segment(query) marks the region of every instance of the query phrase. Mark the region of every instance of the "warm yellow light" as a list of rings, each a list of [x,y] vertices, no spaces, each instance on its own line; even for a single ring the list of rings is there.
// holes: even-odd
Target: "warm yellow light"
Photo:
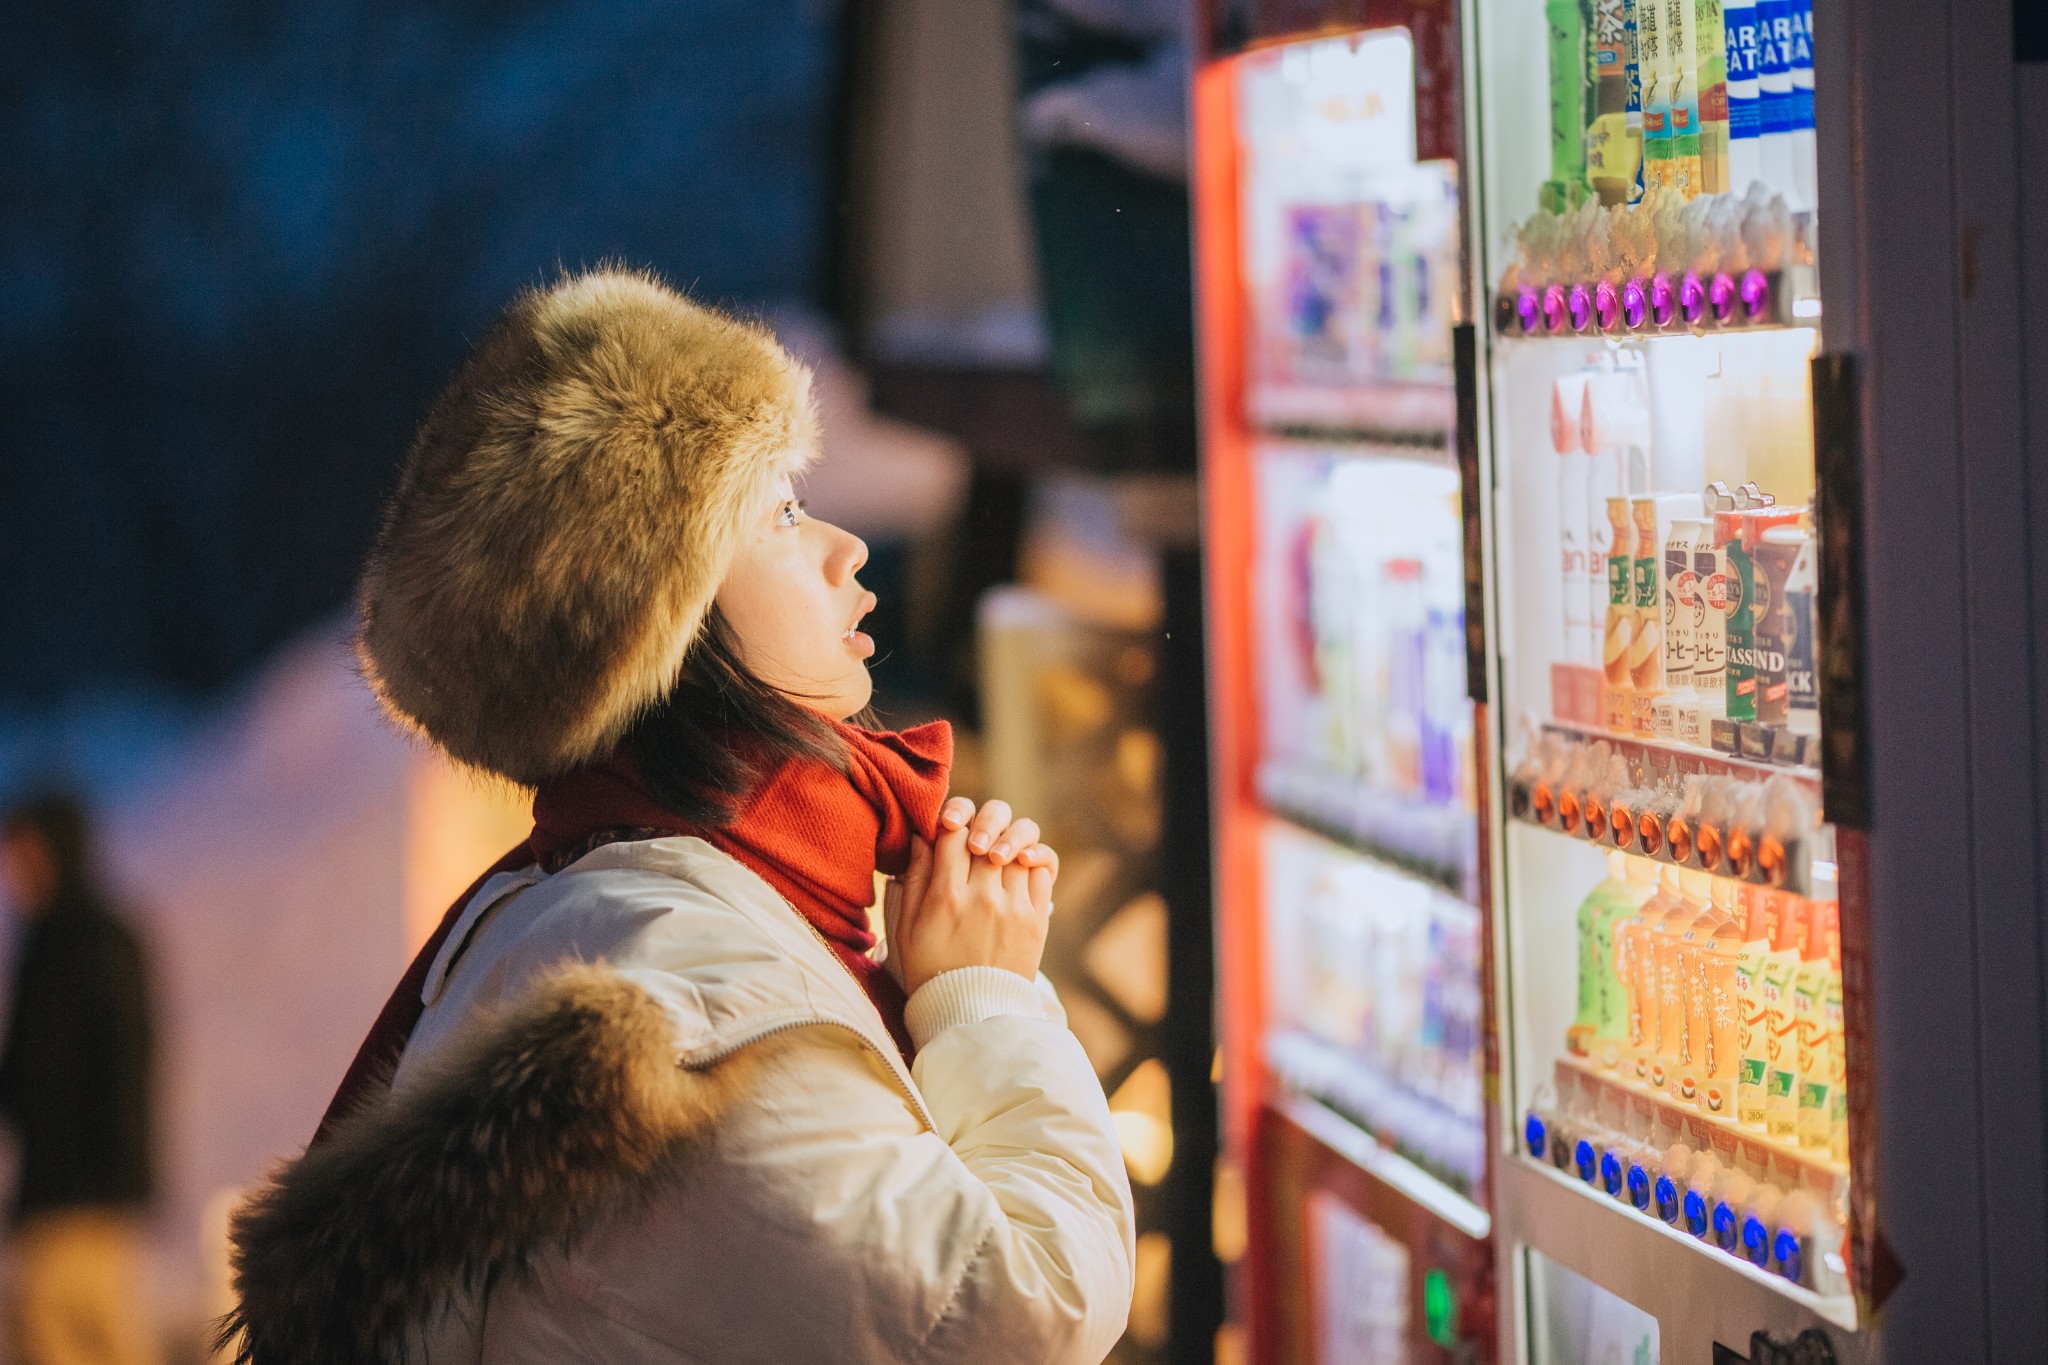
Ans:
[[[1110,1108],[1130,1178],[1142,1185],[1155,1185],[1163,1180],[1171,1166],[1174,1144],[1171,1114],[1170,1082],[1163,1064],[1156,1058],[1141,1062],[1111,1096]]]

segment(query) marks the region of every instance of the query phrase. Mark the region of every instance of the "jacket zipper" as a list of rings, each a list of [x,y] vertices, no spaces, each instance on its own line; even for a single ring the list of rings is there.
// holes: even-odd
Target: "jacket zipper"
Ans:
[[[936,1133],[936,1127],[921,1099],[904,1079],[899,1068],[900,1060],[894,1061],[860,1029],[834,1020],[821,1019],[814,1022],[841,1028],[851,1033],[882,1061],[885,1070],[926,1128]],[[865,987],[841,958],[832,944],[787,898],[778,895],[790,912],[819,943],[837,967],[865,994]],[[813,1020],[777,1026],[704,1060],[703,1065],[713,1064],[762,1039],[797,1028],[813,1026]]]

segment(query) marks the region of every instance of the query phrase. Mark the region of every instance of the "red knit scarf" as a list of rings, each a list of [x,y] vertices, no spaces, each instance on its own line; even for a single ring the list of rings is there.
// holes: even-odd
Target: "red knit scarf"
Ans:
[[[846,772],[818,761],[788,760],[755,791],[733,821],[721,829],[702,829],[656,803],[623,753],[546,785],[535,794],[533,833],[489,868],[451,906],[388,1000],[340,1085],[314,1139],[315,1145],[392,1072],[424,1008],[422,993],[427,973],[468,902],[492,875],[536,864],[552,869],[612,839],[688,835],[702,838],[761,876],[821,935],[874,1003],[906,1059],[912,1049],[903,1018],[905,998],[894,977],[868,955],[876,941],[865,913],[874,900],[874,872],[899,875],[907,868],[912,836],[935,839],[952,759],[952,734],[943,721],[899,733],[875,732],[835,723],[849,757]]]

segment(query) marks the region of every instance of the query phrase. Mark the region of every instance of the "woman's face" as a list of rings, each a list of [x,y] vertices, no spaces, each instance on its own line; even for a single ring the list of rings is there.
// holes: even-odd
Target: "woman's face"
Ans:
[[[714,601],[736,639],[743,662],[758,678],[802,705],[836,719],[846,719],[867,706],[873,687],[864,662],[874,653],[874,642],[856,627],[877,601],[855,578],[869,554],[861,539],[828,523],[807,518],[786,476],[739,546]]]

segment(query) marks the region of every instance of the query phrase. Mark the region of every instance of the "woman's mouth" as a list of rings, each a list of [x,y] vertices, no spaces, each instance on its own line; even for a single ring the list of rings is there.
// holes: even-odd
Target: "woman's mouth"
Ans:
[[[872,611],[878,603],[875,595],[871,592],[864,595],[854,622],[843,634],[842,640],[862,659],[872,656],[875,649],[874,641],[864,632],[859,629],[859,621]]]

